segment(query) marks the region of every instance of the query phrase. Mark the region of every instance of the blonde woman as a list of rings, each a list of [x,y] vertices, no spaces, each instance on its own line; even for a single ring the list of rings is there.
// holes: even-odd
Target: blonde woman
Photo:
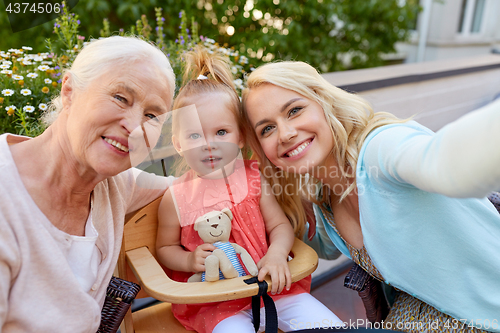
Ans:
[[[323,79],[313,67],[301,62],[282,62],[265,65],[254,71],[248,78],[248,88],[243,95],[243,118],[251,129],[248,140],[263,174],[270,183],[276,197],[298,234],[314,234],[313,227],[309,228],[301,198],[306,197],[315,203],[316,231],[312,244],[322,257],[336,257],[339,249],[374,277],[397,288],[398,294],[383,327],[410,331],[445,330],[474,331],[481,328],[499,332],[500,288],[493,287],[500,278],[500,215],[486,198],[478,199],[468,197],[484,197],[489,191],[500,188],[499,154],[492,139],[500,137],[500,102],[496,102],[480,111],[436,133],[411,120],[401,120],[388,113],[374,113],[368,103],[361,98],[333,86]]]

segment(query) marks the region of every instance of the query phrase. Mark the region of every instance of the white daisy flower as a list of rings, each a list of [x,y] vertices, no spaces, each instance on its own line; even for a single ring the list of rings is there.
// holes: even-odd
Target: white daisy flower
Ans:
[[[26,65],[30,65],[33,63],[29,60],[26,59],[22,61],[22,64]]]
[[[42,62],[44,58],[40,56],[36,55],[33,57],[33,61],[40,62]]]
[[[15,49],[12,48],[7,51],[9,52],[16,52],[19,50]]]
[[[37,73],[29,73],[28,72],[27,77],[31,78],[35,78],[39,76],[38,75]]]
[[[12,78],[15,80],[23,80],[24,78],[23,76],[15,74],[16,75],[12,75]]]
[[[8,65],[12,65],[12,62],[10,61],[5,60],[1,62],[3,63],[2,64]]]
[[[29,89],[22,89],[21,92],[22,95],[27,96],[31,95],[31,90]]]
[[[43,110],[43,111],[47,110],[48,106],[46,105],[48,104],[42,103],[40,104],[39,105],[39,109]]]
[[[12,70],[1,70],[0,73],[9,75],[12,74]]]
[[[51,82],[53,81],[47,78],[45,80],[44,78],[44,83],[49,84],[53,83]]]
[[[22,49],[30,51],[32,50],[32,47],[22,46]]]
[[[235,81],[234,79],[234,84],[237,85],[242,85],[243,83],[242,79],[236,79]]]
[[[45,65],[49,65],[52,64],[52,61],[42,61],[41,63]]]
[[[2,64],[1,66],[0,64],[0,69],[6,69],[10,68],[10,65],[6,64]]]
[[[32,106],[26,105],[28,106],[24,106],[23,109],[26,112],[31,113],[35,111],[35,108]]]
[[[42,71],[46,71],[50,69],[50,67],[45,65],[40,65],[42,66],[38,66],[38,70]]]
[[[14,90],[10,89],[6,89],[2,90],[2,92],[3,96],[12,96],[14,94]]]

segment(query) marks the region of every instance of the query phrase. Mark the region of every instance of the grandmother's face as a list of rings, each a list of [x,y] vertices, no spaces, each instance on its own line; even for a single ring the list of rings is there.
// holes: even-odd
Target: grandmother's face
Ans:
[[[63,108],[68,113],[67,130],[70,146],[78,165],[86,170],[90,169],[102,176],[113,176],[142,161],[147,155],[149,149],[154,147],[160,135],[162,125],[167,112],[170,108],[172,100],[167,80],[156,68],[145,62],[137,62],[124,65],[119,65],[112,68],[97,79],[92,81],[82,92],[73,88],[69,98],[64,99],[65,89],[63,80]]]

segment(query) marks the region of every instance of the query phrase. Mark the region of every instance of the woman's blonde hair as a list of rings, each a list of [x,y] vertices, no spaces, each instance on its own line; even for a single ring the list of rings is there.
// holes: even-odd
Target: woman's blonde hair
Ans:
[[[322,108],[334,139],[334,146],[331,153],[337,162],[341,176],[351,182],[350,186],[344,190],[340,197],[340,202],[356,188],[356,166],[360,149],[365,139],[370,132],[379,127],[388,124],[406,122],[389,113],[383,112],[374,113],[369,103],[361,97],[338,88],[328,82],[311,66],[303,62],[284,61],[263,65],[250,74],[247,80],[247,87],[243,92],[242,97],[243,103],[242,116],[247,126],[251,126],[247,114],[245,103],[249,93],[252,89],[265,84],[272,84],[295,92],[319,104]],[[276,185],[284,189],[292,186],[293,190],[286,193],[275,194],[278,201],[293,225],[296,234],[302,235],[304,228],[306,217],[301,198],[305,197],[310,200],[329,203],[332,199],[328,190],[323,187],[317,179],[307,178],[298,174],[290,174],[276,168],[266,157],[261,147],[254,131],[248,131],[247,141],[253,152],[253,157],[260,162],[261,171],[273,187]],[[321,185],[320,195],[312,198],[310,193],[319,193],[311,190]]]
[[[172,135],[178,135],[179,128],[177,115],[179,110],[184,107],[193,104],[191,97],[206,93],[221,92],[228,96],[229,102],[226,106],[234,115],[238,123],[238,128],[241,138],[245,138],[247,134],[243,122],[240,117],[241,109],[240,99],[234,85],[234,78],[230,68],[230,63],[228,58],[223,54],[219,52],[211,52],[206,48],[198,44],[193,51],[187,52],[184,56],[185,62],[185,66],[183,78],[183,84],[178,94],[174,99],[172,119]],[[175,173],[179,175],[187,169],[187,165],[183,159],[179,159],[174,166]],[[243,156],[249,154],[243,148]]]

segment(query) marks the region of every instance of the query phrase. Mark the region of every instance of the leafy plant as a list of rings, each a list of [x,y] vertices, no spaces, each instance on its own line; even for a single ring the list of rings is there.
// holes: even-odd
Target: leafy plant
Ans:
[[[86,36],[99,36],[99,28],[94,24],[107,17],[111,32],[128,27],[144,14],[148,17],[154,17],[156,8],[161,4],[167,23],[163,26],[164,40],[175,40],[181,20],[177,15],[181,10],[185,11],[187,17],[193,17],[198,24],[198,29],[224,47],[232,46],[242,55],[249,57],[255,65],[274,60],[298,60],[307,62],[323,72],[328,72],[354,68],[372,67],[384,64],[384,55],[393,52],[395,43],[406,39],[413,28],[420,8],[418,0],[315,0],[311,1],[297,0],[184,0],[85,0],[80,0],[73,11],[79,15],[82,22],[82,30]],[[8,33],[9,27],[2,24],[2,14],[0,10],[0,43],[9,41],[13,37]],[[34,28],[23,33],[23,40],[38,38],[40,32]]]
[[[10,132],[33,136],[40,134],[43,129],[38,120],[41,113],[47,109],[53,94],[57,93],[60,87],[59,79],[60,73],[60,67],[55,64],[53,55],[49,53],[40,53],[34,54],[29,52],[33,48],[25,46],[20,49],[10,49],[6,52],[0,50],[0,88],[0,129],[4,132]]]
[[[193,49],[197,44],[202,44],[212,52],[220,52],[226,55],[229,59],[231,63],[231,69],[235,78],[234,82],[239,94],[244,87],[244,76],[254,68],[247,57],[242,55],[233,48],[222,47],[213,39],[198,35],[198,25],[194,20],[194,18],[188,19],[184,11],[179,12],[179,18],[181,18],[181,22],[179,26],[179,32],[175,40],[166,42],[163,40],[162,27],[165,20],[161,15],[161,9],[157,8],[156,17],[156,22],[161,24],[156,26],[156,40],[158,45],[169,58],[176,77],[176,87],[180,87],[182,83],[182,75],[184,67],[184,63],[183,54],[188,51]],[[139,25],[136,30],[140,31]]]

